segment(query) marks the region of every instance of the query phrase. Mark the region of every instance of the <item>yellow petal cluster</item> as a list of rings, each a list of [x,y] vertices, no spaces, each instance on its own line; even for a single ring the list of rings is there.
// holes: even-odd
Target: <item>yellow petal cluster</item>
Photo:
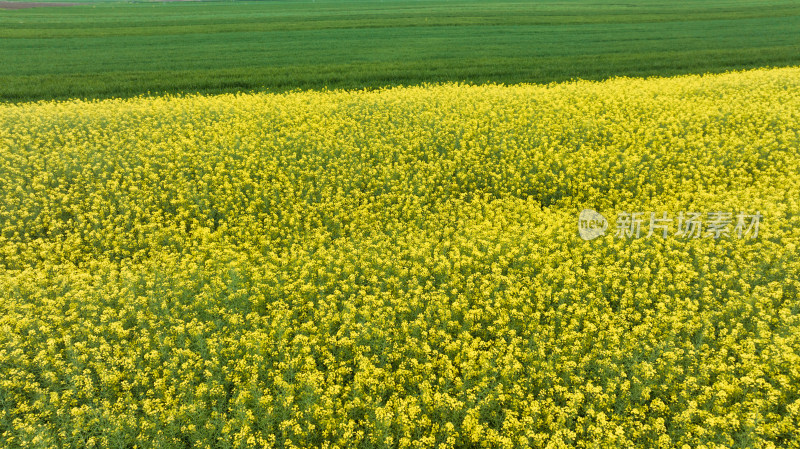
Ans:
[[[697,76],[513,86],[448,84],[374,90],[145,97],[0,105],[0,447],[312,448],[617,447],[797,447],[800,432],[800,67]],[[616,238],[613,232],[587,242],[578,235],[577,214],[588,207],[612,219],[620,212],[730,211],[764,215],[757,239]]]

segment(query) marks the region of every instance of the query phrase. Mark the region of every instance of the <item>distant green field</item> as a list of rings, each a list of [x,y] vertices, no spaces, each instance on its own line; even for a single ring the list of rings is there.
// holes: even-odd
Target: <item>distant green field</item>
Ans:
[[[783,66],[800,64],[800,2],[738,0],[601,2],[603,1],[436,1],[285,1],[133,3],[95,2],[81,6],[0,10],[0,100],[11,101],[77,97],[130,96],[148,92],[221,92],[239,90],[283,90],[299,88],[356,88],[444,81],[549,82],[574,78],[601,79],[617,75],[640,76],[713,72],[764,66]]]

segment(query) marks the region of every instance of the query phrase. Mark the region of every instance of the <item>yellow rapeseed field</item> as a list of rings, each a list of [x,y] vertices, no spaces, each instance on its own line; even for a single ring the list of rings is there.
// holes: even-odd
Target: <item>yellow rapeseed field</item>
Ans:
[[[120,100],[0,104],[0,447],[197,448],[742,447],[799,447],[800,432],[800,67],[700,76],[516,86],[450,84],[361,91],[146,97]],[[604,235],[586,241],[579,232],[579,212],[589,208],[608,221]],[[641,235],[629,226],[641,218]]]

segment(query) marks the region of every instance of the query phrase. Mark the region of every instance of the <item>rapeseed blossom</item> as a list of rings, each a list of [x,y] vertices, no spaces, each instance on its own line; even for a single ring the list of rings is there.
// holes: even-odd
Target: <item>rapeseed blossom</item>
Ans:
[[[800,71],[797,67],[701,76],[515,86],[446,84],[376,90],[170,96],[0,105],[0,445],[12,447],[634,447],[789,447],[800,438]],[[764,217],[756,239],[614,238],[613,232],[589,242],[577,235],[576,216],[585,207],[614,214],[621,211],[759,211]]]

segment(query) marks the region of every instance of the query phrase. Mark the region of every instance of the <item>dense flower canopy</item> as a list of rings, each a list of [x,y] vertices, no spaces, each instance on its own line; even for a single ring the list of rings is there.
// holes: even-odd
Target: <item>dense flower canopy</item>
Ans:
[[[4,446],[143,447],[560,447],[786,446],[800,438],[800,68],[790,68],[701,76],[513,86],[444,84],[378,90],[149,97],[120,100],[0,104],[0,441]],[[588,207],[611,219],[621,212],[758,212],[764,216],[756,238],[618,237],[611,232],[587,242],[578,235],[577,214]]]

